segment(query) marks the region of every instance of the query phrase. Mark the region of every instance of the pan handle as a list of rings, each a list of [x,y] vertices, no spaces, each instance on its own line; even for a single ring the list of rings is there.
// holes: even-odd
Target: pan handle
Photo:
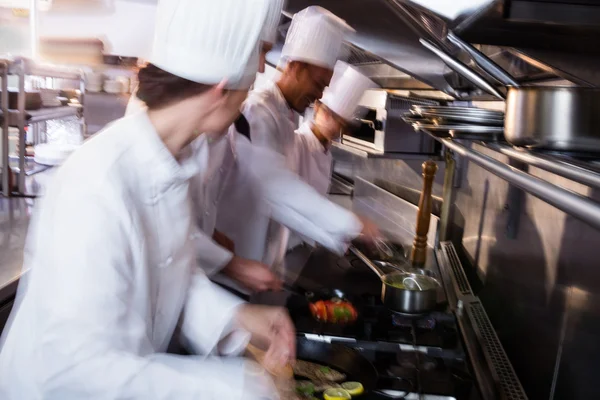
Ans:
[[[471,69],[466,65],[441,49],[431,42],[425,39],[420,39],[420,43],[425,47],[437,55],[452,69],[486,92],[502,100],[505,100],[505,96],[485,80],[482,76]]]
[[[385,274],[380,268],[376,265],[360,251],[354,246],[352,244],[349,248],[349,250],[365,263],[372,271],[376,273],[379,278],[382,279]]]
[[[519,83],[507,72],[493,61],[489,57],[482,53],[470,44],[464,41],[450,31],[447,35],[447,39],[456,46],[467,52],[476,63],[488,74],[506,86],[518,87]]]

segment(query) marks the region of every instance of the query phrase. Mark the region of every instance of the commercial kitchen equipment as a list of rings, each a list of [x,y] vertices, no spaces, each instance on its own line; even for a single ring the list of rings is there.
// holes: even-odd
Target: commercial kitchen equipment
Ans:
[[[85,137],[85,121],[83,115],[85,85],[82,70],[41,64],[25,58],[15,58],[17,59],[4,61],[6,75],[3,76],[3,82],[7,82],[9,76],[15,76],[18,80],[17,109],[6,108],[3,104],[1,119],[10,127],[15,127],[19,129],[19,141],[18,153],[15,158],[16,165],[12,165],[7,154],[7,146],[2,148],[4,153],[2,162],[3,180],[3,187],[2,192],[6,197],[13,194],[21,196],[26,195],[26,176],[39,172],[47,167],[37,165],[33,162],[33,158],[26,155],[27,129],[31,128],[35,132],[42,130],[45,121],[76,117],[80,122],[82,129],[82,133]],[[62,80],[74,86],[79,92],[79,106],[42,107],[36,110],[26,110],[26,81],[49,77],[53,80]],[[11,170],[17,177],[17,189],[13,192],[8,181]],[[3,143],[8,141],[8,129],[2,129]],[[44,135],[34,134],[34,138],[40,138]]]

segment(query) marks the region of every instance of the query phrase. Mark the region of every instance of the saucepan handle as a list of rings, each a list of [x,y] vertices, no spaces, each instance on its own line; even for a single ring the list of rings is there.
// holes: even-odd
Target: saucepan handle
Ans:
[[[354,246],[352,244],[349,248],[349,250],[365,263],[371,270],[377,274],[380,279],[382,279],[385,274],[384,272],[359,250]]]

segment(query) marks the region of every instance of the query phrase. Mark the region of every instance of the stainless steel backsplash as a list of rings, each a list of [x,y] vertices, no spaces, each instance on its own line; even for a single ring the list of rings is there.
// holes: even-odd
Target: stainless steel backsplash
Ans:
[[[462,258],[473,287],[482,300],[498,334],[530,399],[585,399],[600,398],[600,386],[595,381],[600,361],[600,232],[532,196],[524,194],[521,210],[513,208],[512,222],[519,222],[514,237],[506,233],[511,213],[508,205],[509,184],[472,163],[463,163],[464,169],[460,188],[456,189],[450,228],[451,237]],[[369,159],[352,156],[336,156],[336,169],[348,176],[362,176],[371,181],[382,179],[397,185],[421,190],[420,161]],[[600,201],[600,192],[530,166],[528,172],[565,188]],[[441,197],[444,167],[439,161],[440,170],[437,175],[433,194]],[[505,162],[508,158],[475,144],[476,150]],[[398,218],[400,208],[395,209],[396,223],[402,219],[412,220],[412,216]],[[386,206],[399,207],[387,198]],[[388,197],[379,194],[379,199]]]

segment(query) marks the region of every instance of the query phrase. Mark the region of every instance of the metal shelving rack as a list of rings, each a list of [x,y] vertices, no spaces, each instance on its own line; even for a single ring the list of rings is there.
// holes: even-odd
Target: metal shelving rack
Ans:
[[[430,132],[423,131],[442,143],[447,150],[476,164],[518,188],[538,198],[568,214],[577,218],[600,230],[600,203],[589,198],[546,181],[475,150],[449,138],[442,138]],[[596,188],[600,187],[600,171],[598,167],[589,162],[579,162],[559,155],[539,154],[534,151],[526,149],[516,149],[504,144],[476,141],[488,148],[519,162],[545,170],[565,178]]]
[[[26,176],[38,172],[44,168],[27,169],[32,160],[26,156],[26,127],[30,125],[37,129],[36,124],[51,120],[62,119],[76,115],[81,121],[84,138],[86,127],[83,113],[85,90],[84,76],[82,71],[77,69],[71,69],[40,64],[25,58],[20,58],[13,61],[0,62],[0,67],[3,74],[3,96],[2,107],[3,131],[2,180],[3,194],[7,196],[14,195],[21,196],[26,195],[25,180]],[[78,82],[77,88],[80,92],[80,107],[65,106],[61,107],[45,107],[38,110],[26,110],[25,83],[27,77],[37,77],[69,80]],[[18,167],[10,169],[8,153],[8,127],[15,127],[19,129]],[[18,109],[8,109],[7,78],[12,75],[18,77]],[[11,171],[17,175],[17,189],[14,193],[10,187],[10,174],[3,171]]]

